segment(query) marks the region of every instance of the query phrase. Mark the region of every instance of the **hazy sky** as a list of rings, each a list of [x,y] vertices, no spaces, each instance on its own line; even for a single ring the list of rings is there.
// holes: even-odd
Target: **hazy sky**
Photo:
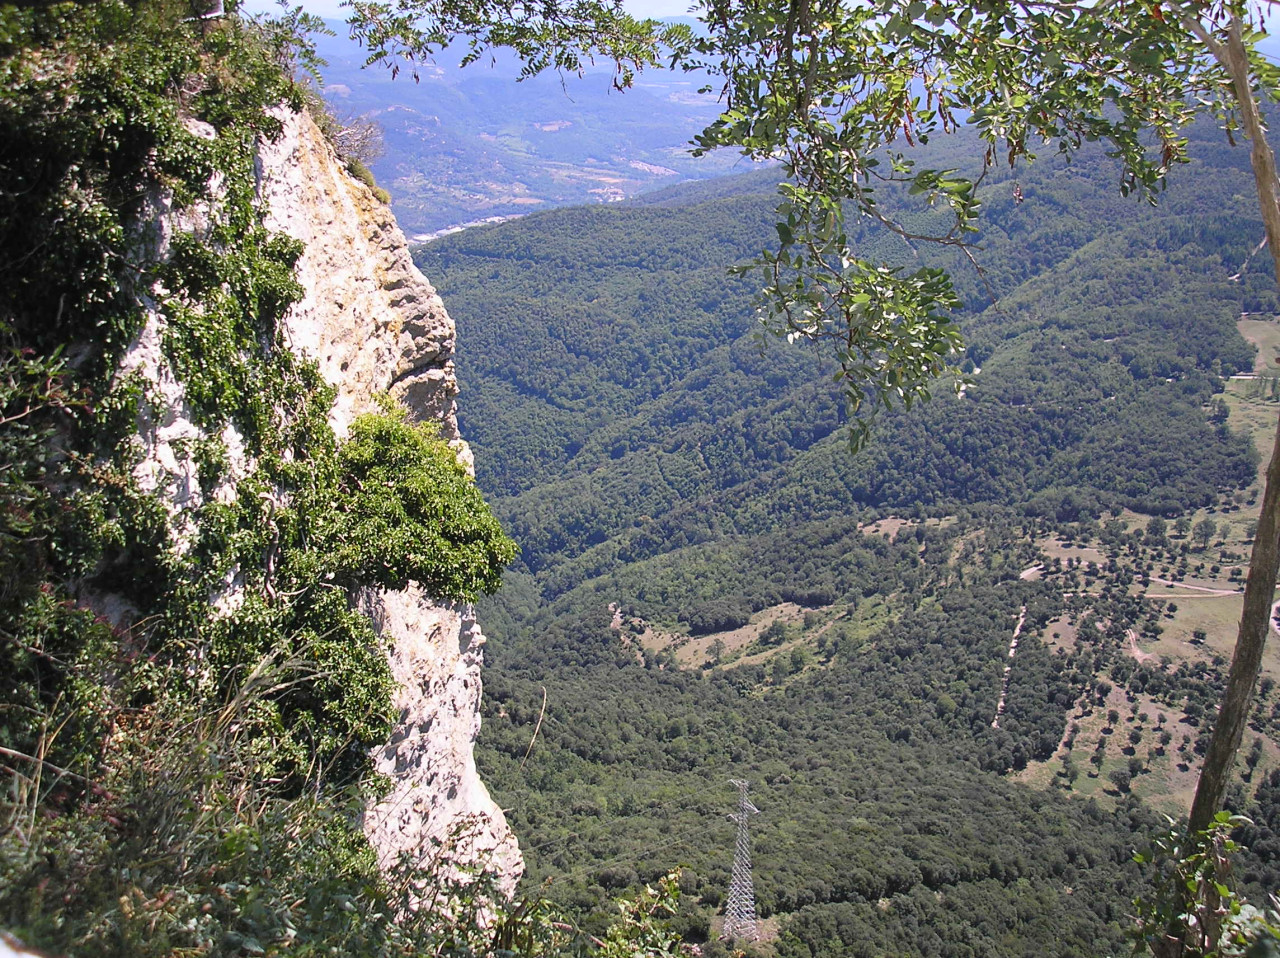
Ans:
[[[680,16],[688,13],[693,0],[624,0],[623,6],[635,16],[656,18]],[[308,11],[330,19],[346,19],[346,13],[341,7],[341,0],[306,0],[302,4]],[[279,8],[277,0],[244,0],[242,7],[251,13],[278,12]],[[1265,38],[1258,46],[1263,52],[1274,59],[1280,59],[1280,36]],[[290,7],[296,5],[297,0],[289,0]]]
[[[690,0],[624,0],[624,7],[634,15],[642,17],[665,17],[685,15],[688,11]],[[301,5],[308,11],[327,18],[338,19],[345,19],[346,13],[341,9],[340,0],[306,0]],[[247,0],[242,6],[251,12],[278,12],[278,5],[270,0]],[[290,6],[297,5],[291,0]]]

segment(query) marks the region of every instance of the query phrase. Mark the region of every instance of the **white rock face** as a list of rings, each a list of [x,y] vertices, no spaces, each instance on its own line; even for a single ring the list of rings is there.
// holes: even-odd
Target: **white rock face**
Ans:
[[[415,419],[436,421],[469,469],[472,456],[457,431],[453,359],[455,329],[437,293],[412,263],[405,239],[391,213],[365,185],[351,178],[309,116],[281,111],[284,133],[274,142],[261,144],[258,161],[259,191],[267,212],[265,226],[301,240],[307,245],[295,272],[307,295],[288,315],[286,336],[294,350],[317,361],[323,376],[338,392],[330,423],[341,437],[356,416],[376,408],[375,395],[388,392],[407,405]],[[358,602],[390,646],[390,663],[400,688],[394,701],[401,718],[389,743],[374,755],[379,769],[393,780],[391,793],[367,810],[364,829],[384,865],[407,853],[411,860],[434,857],[435,840],[447,843],[461,833],[453,852],[460,862],[484,865],[511,892],[524,865],[513,833],[477,775],[472,747],[478,733],[483,637],[470,607],[437,604],[415,588],[401,592],[369,591]]]
[[[308,115],[279,112],[285,130],[276,142],[262,144],[258,160],[260,192],[269,212],[264,225],[303,241],[307,245],[295,274],[307,293],[289,314],[286,334],[293,349],[317,361],[324,378],[339,389],[330,424],[343,437],[354,417],[376,408],[373,396],[388,391],[407,404],[417,419],[439,421],[445,439],[458,439],[455,412],[456,381],[453,374],[454,325],[434,289],[414,266],[404,237],[389,209],[347,172]]]
[[[455,328],[437,293],[413,264],[405,239],[388,208],[363,184],[350,177],[310,117],[282,110],[283,135],[260,146],[256,172],[267,227],[305,242],[295,275],[307,293],[286,318],[285,339],[293,350],[314,360],[338,395],[329,422],[341,438],[357,415],[377,409],[376,395],[388,392],[406,405],[417,421],[435,421],[468,470],[472,467],[471,451],[457,433],[453,360]],[[445,843],[458,863],[484,866],[509,894],[524,867],[514,835],[476,773],[472,747],[478,734],[483,636],[469,607],[441,605],[413,589],[402,592],[368,592],[357,600],[390,647],[390,664],[400,687],[394,703],[401,717],[390,742],[374,754],[378,768],[392,779],[392,792],[366,812],[365,831],[383,863],[392,864],[407,852],[412,861],[437,857],[437,842]],[[139,406],[137,482],[143,490],[159,493],[169,507],[178,550],[185,548],[195,530],[188,516],[203,500],[194,462],[183,446],[204,436],[162,351],[165,316],[155,308],[122,360],[117,376],[133,376],[145,384],[146,398]],[[164,198],[154,198],[150,217],[161,257],[175,232],[201,232],[207,228],[201,209],[176,213]],[[241,437],[229,426],[220,435],[229,453],[228,477],[214,497],[233,497],[235,482],[252,470]],[[135,613],[114,596],[87,597],[116,624],[131,619]],[[215,609],[233,610],[244,597],[234,576],[214,602]]]
[[[392,636],[391,667],[399,688],[394,700],[401,717],[391,741],[375,755],[378,770],[394,782],[391,792],[366,814],[365,830],[386,868],[403,852],[434,855],[435,839],[443,846],[454,846],[461,860],[497,865],[508,882],[519,853],[499,811],[495,809],[475,767],[472,746],[477,733],[481,686],[479,676],[484,638],[469,608],[434,604],[416,589],[399,592],[368,592],[361,598],[360,609],[369,615],[381,634]]]

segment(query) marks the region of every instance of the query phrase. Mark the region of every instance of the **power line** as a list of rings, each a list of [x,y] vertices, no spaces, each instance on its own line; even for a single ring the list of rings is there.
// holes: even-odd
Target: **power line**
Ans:
[[[728,817],[737,825],[735,849],[730,889],[726,910],[724,933],[727,938],[738,940],[754,941],[758,938],[750,857],[749,816],[760,812],[747,798],[749,784],[747,780],[734,779],[730,782],[739,788],[739,803],[737,813]]]

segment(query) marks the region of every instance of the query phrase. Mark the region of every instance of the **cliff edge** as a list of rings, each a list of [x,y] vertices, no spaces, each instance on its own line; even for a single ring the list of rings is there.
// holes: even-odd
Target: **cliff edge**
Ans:
[[[377,409],[376,396],[388,393],[405,405],[414,419],[435,422],[470,471],[472,454],[457,432],[453,359],[455,327],[437,293],[413,264],[405,238],[390,211],[367,186],[350,176],[310,116],[281,109],[282,134],[260,144],[257,159],[258,186],[267,228],[302,241],[306,247],[294,269],[305,294],[286,316],[286,340],[295,352],[314,361],[337,394],[329,422],[341,439],[356,416]],[[436,602],[415,585],[403,591],[365,589],[357,603],[389,645],[398,721],[390,741],[375,754],[376,767],[392,782],[390,791],[368,808],[363,828],[385,868],[407,854],[412,862],[444,846],[455,860],[483,867],[510,894],[522,869],[521,853],[501,811],[491,799],[476,770],[472,747],[478,734],[484,636],[469,605]]]
[[[516,550],[476,488],[454,413],[453,325],[376,192],[351,176],[307,111],[311,95],[286,66],[292,52],[307,49],[305,17],[192,19],[181,4],[111,3],[25,8],[10,18],[0,54],[0,170],[11,189],[0,191],[0,694],[0,912],[9,932],[52,953],[152,956],[298,949],[328,954],[399,954],[441,939],[487,941],[484,919],[521,873],[520,850],[474,769],[483,640],[469,603],[495,590]]]

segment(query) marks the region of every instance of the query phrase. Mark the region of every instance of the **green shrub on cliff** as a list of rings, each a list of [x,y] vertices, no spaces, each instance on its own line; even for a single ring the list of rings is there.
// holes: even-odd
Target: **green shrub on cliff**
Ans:
[[[377,583],[387,588],[404,588],[411,579],[421,584],[430,595],[461,601],[473,601],[483,593],[494,593],[501,583],[501,570],[514,559],[516,550],[484,502],[481,494],[448,445],[438,438],[435,424],[411,424],[401,410],[390,409],[384,414],[358,417],[338,454],[338,498],[328,513],[330,523],[319,535],[339,580]]]

